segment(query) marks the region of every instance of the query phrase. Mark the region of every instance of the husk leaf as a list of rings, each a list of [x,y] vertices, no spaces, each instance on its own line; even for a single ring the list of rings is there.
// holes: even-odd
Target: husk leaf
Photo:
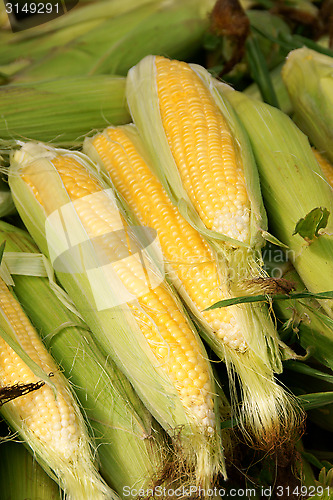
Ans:
[[[67,77],[27,84],[12,84],[0,87],[0,103],[2,111],[0,118],[0,149],[6,150],[16,146],[16,140],[38,140],[66,147],[78,146],[82,141],[84,136],[94,129],[102,129],[108,124],[125,124],[131,119],[126,107],[125,100],[125,81],[122,77],[101,75],[92,77]],[[16,106],[19,101],[21,106]]]
[[[28,452],[22,444],[13,442],[1,443],[1,454],[0,485],[2,493],[4,499],[25,498],[37,498],[40,500],[61,500],[62,495],[58,485],[47,475],[35,460],[32,454]]]

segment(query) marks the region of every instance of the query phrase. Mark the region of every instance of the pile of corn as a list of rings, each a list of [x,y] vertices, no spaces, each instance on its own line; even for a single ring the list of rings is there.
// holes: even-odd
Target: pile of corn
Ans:
[[[15,498],[87,500],[130,498],[221,498],[249,483],[234,477],[245,449],[285,464],[295,471],[294,481],[304,498],[311,491],[323,500],[332,494],[330,474],[317,483],[301,451],[306,409],[333,403],[331,391],[318,399],[294,384],[291,391],[284,383],[285,367],[332,383],[333,355],[333,214],[332,58],[305,48],[290,52],[282,73],[295,114],[294,121],[286,114],[215,79],[202,66],[182,62],[193,47],[194,31],[177,44],[173,41],[157,50],[171,57],[149,55],[155,48],[145,44],[136,59],[115,57],[117,34],[111,30],[122,16],[127,36],[135,41],[144,23],[151,22],[154,30],[175,22],[175,3],[147,0],[131,11],[131,2],[99,2],[96,10],[89,4],[57,20],[50,34],[44,24],[36,30],[36,39],[27,32],[16,35],[8,51],[0,49],[1,73],[7,83],[1,87],[0,141],[4,182],[0,189],[0,336],[0,379],[1,415],[34,458],[16,443],[3,443],[2,461],[16,460],[31,472]],[[198,45],[214,2],[185,1],[177,21],[195,19]],[[268,272],[277,265],[265,255],[268,245],[273,245],[283,260],[278,278]],[[16,56],[22,46],[30,46],[32,66]],[[281,321],[299,334],[297,343],[281,332]],[[53,69],[57,80],[38,81],[40,75]],[[19,469],[3,469],[2,484]],[[305,352],[317,362],[316,370],[306,363]],[[24,97],[19,111],[12,106],[18,95]],[[64,44],[54,51],[61,30]],[[77,67],[71,64],[73,53],[79,53]],[[5,498],[14,498],[8,484]],[[0,38],[6,39],[8,32],[0,29]],[[327,419],[326,428],[332,432],[333,424]],[[66,62],[59,74],[58,62]],[[104,50],[96,41],[105,40]]]

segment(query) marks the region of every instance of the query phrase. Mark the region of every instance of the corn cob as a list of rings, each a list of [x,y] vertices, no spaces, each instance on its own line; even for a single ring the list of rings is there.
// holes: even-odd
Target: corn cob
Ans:
[[[143,147],[133,125],[121,127],[109,127],[102,133],[84,141],[84,152],[89,156],[109,175],[112,184],[141,224],[156,230],[163,253],[164,261],[167,267],[167,275],[178,289],[184,289],[184,293],[188,294],[189,301],[194,303],[197,316],[201,317],[202,322],[209,323],[220,339],[231,348],[243,352],[247,349],[247,345],[241,334],[237,330],[232,312],[232,308],[208,311],[202,311],[207,307],[222,299],[223,295],[219,289],[218,271],[213,254],[207,243],[193,227],[180,215],[179,211],[171,202],[162,186],[145,161],[142,155]]]
[[[132,253],[123,254],[131,234],[115,204],[111,191],[106,184],[98,179],[87,157],[81,154],[56,149],[39,144],[28,144],[13,156],[10,171],[10,183],[17,208],[30,232],[44,253],[50,253],[59,280],[71,297],[105,352],[111,356],[131,381],[140,397],[156,418],[173,438],[179,428],[178,438],[190,472],[195,470],[197,484],[208,486],[221,469],[221,451],[215,414],[214,386],[211,372],[203,346],[173,295],[145,256],[144,269]],[[66,245],[67,229],[64,238],[58,236],[65,230],[59,227],[59,214],[65,214],[66,224],[70,223],[70,248]],[[79,253],[70,255],[71,245],[78,242]],[[79,246],[86,240],[87,246]],[[146,273],[151,282],[147,284]],[[47,243],[45,236],[46,219]]]
[[[1,465],[0,472],[0,486],[3,499],[22,499],[55,500],[61,500],[61,493],[58,486],[43,470],[35,460],[33,456],[24,448],[23,444],[11,442],[1,443],[0,454]]]
[[[329,216],[326,227],[308,237],[297,234],[296,225],[315,209],[333,214],[333,201],[331,189],[323,175],[306,137],[284,113],[266,104],[251,99],[225,85],[218,85],[219,91],[228,97],[249,135],[260,175],[263,194],[274,233],[289,249],[288,254],[300,277],[309,291],[315,293],[333,289],[333,273],[331,262],[333,255],[333,228],[332,215]],[[329,316],[333,317],[332,301],[321,300],[321,304]]]
[[[6,250],[3,256],[3,261],[11,272],[15,287],[15,292],[21,304],[51,351],[53,356],[62,367],[65,375],[75,387],[77,395],[93,430],[103,475],[115,490],[122,493],[124,486],[142,488],[150,486],[154,477],[160,475],[166,453],[162,437],[156,422],[152,422],[151,416],[136,395],[129,383],[110,359],[106,360],[97,348],[87,327],[70,311],[65,307],[52,291],[47,278],[19,274],[21,271],[13,261],[14,256],[19,263],[20,256],[35,254],[38,250],[27,233],[0,220],[0,243],[6,240]],[[37,297],[43,297],[42,304]],[[24,272],[32,272],[28,269]]]
[[[329,161],[333,162],[333,122],[332,118],[333,108],[332,97],[333,81],[332,74],[333,58],[304,47],[290,52],[282,71],[282,77],[288,91],[292,104],[294,113],[293,118],[296,123],[300,128],[309,138],[312,143]]]
[[[151,159],[151,165],[166,191],[187,221],[186,230],[194,234],[192,226],[207,239],[209,246],[196,234],[202,249],[201,256],[196,258],[202,263],[215,257],[217,264],[209,264],[211,274],[216,276],[208,280],[215,289],[215,295],[209,293],[210,285],[207,281],[200,291],[204,296],[201,303],[193,305],[193,294],[188,301],[197,318],[202,322],[202,314],[197,313],[215,302],[218,296],[226,298],[246,294],[252,282],[265,277],[260,264],[260,248],[264,242],[265,219],[256,172],[247,139],[227,104],[214,99],[207,88],[212,85],[202,69],[196,67],[192,68],[184,63],[151,56],[143,60],[128,73],[127,94],[131,114],[143,138]],[[205,320],[205,331],[212,346],[236,371],[241,380],[244,402],[240,417],[247,433],[250,432],[261,446],[271,449],[283,440],[286,426],[297,426],[297,419],[287,395],[274,381],[273,370],[281,371],[276,331],[265,307],[248,305],[236,306],[229,312],[212,314],[208,330]],[[191,285],[183,281],[178,288],[185,298]],[[219,318],[220,327],[225,333],[216,334],[217,327],[216,318]],[[186,259],[178,248],[180,262]],[[207,251],[210,245],[212,252]]]
[[[9,290],[4,281],[0,277],[0,329],[19,343],[31,359],[49,374],[53,374],[52,380],[56,390],[56,394],[47,383],[38,390],[6,403],[1,409],[1,413],[10,425],[25,441],[30,447],[43,467],[56,479],[71,499],[112,498],[118,498],[102,481],[93,465],[87,433],[82,417],[65,380],[26,316],[17,300]],[[35,383],[39,381],[30,368],[23,362],[12,348],[0,337],[1,386],[5,386],[20,383]]]
[[[104,76],[65,78],[29,84],[21,84],[0,86],[0,105],[2,109],[0,117],[0,149],[15,147],[15,140],[37,139],[68,147],[78,146],[82,141],[82,137],[93,128],[98,129],[105,127],[107,123],[120,124],[128,123],[130,117],[128,112],[125,108],[125,80],[119,77]],[[20,108],[16,107],[19,100]]]

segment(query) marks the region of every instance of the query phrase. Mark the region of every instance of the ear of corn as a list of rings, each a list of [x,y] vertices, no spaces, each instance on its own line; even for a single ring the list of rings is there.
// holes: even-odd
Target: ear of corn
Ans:
[[[333,255],[333,200],[331,189],[323,175],[312,151],[307,138],[287,116],[277,109],[249,98],[243,94],[232,90],[228,86],[219,85],[220,91],[227,95],[249,135],[259,170],[263,194],[274,233],[291,250],[287,253],[308,290],[314,293],[333,289],[333,271],[331,263]],[[298,222],[317,207],[327,209],[330,214],[326,227],[309,242],[299,234],[294,234]],[[321,301],[321,304],[329,315],[333,316],[332,301]]]
[[[164,261],[170,281],[178,288],[194,311],[197,318],[217,332],[219,337],[232,349],[243,352],[247,349],[247,345],[241,334],[237,335],[233,323],[232,308],[222,310],[206,311],[203,310],[223,298],[223,294],[220,290],[218,270],[213,253],[207,243],[200,235],[180,214],[178,209],[173,205],[156,176],[150,171],[146,153],[134,126],[129,125],[122,127],[109,127],[102,133],[84,141],[84,151],[108,174],[111,184],[129,208],[129,213],[133,214],[141,225],[156,230],[163,254]],[[213,321],[220,322],[220,325],[212,328]],[[227,327],[230,322],[230,328],[229,337]]]
[[[332,76],[333,62],[333,58],[304,47],[290,52],[283,68],[282,74],[283,80],[287,88],[292,103],[294,114],[294,120],[303,132],[307,135],[314,146],[333,163],[333,80]]]
[[[106,17],[99,17],[93,14],[89,17],[88,13],[94,6],[86,7],[86,21],[78,24],[66,26],[48,36],[48,34],[40,36],[30,40],[25,37],[16,45],[13,41],[0,54],[0,65],[8,64],[24,53],[28,53],[33,61],[14,76],[16,80],[29,81],[54,77],[95,74],[126,74],[129,68],[141,58],[155,50],[169,54],[174,57],[187,58],[198,49],[209,23],[209,13],[214,4],[214,0],[184,0],[180,3],[175,0],[168,1],[156,0],[151,2],[137,3],[118,15],[108,15],[109,6],[105,9]]]
[[[1,443],[1,454],[0,483],[1,492],[3,499],[27,499],[27,498],[43,500],[61,500],[61,493],[58,486],[43,470],[33,456],[25,448],[22,444],[13,442]]]
[[[32,326],[17,300],[9,290],[4,282],[0,277],[0,328],[23,348],[32,361],[36,363],[48,374],[53,373],[52,381],[57,393],[47,384],[43,385],[40,389],[6,403],[1,409],[1,413],[10,425],[25,441],[32,450],[41,464],[59,483],[71,499],[110,498],[117,498],[102,481],[93,465],[87,432],[80,412],[74,400],[67,383]],[[30,368],[21,360],[13,349],[0,337],[1,386],[8,386],[20,383],[35,383],[39,381]]]
[[[207,94],[206,85],[214,91],[208,73],[198,66],[194,66],[197,73],[188,64],[177,61],[170,61],[162,57],[147,56],[128,72],[126,93],[131,114],[153,160],[153,167],[165,188],[190,222],[198,225],[202,234],[243,247],[250,245],[257,248],[265,244],[259,230],[266,227],[266,215],[262,204],[257,174],[253,166],[253,158],[244,133],[227,102]],[[230,182],[220,178],[207,199],[191,190],[190,185],[191,175],[196,181],[193,163],[186,168],[185,155],[199,147],[196,153],[201,169],[200,174],[204,174],[204,160],[216,161],[216,157],[222,155],[229,164],[226,169],[237,159],[242,165],[243,173],[239,168],[234,178],[230,177]],[[245,215],[237,214],[237,205],[228,209],[223,206],[223,198],[219,192],[223,184],[230,185],[230,191],[225,197],[232,196],[233,183],[239,185],[240,206],[244,205]],[[224,133],[225,146],[218,142],[215,150],[213,145],[201,150],[204,139],[199,137],[208,126],[212,127],[215,142],[219,135]],[[192,114],[201,124],[195,133],[178,119],[178,114],[186,121]],[[229,222],[228,216],[240,225],[235,234],[227,227]],[[171,144],[172,138],[167,132],[178,134],[178,144]],[[186,113],[185,95],[193,105]],[[214,116],[217,110],[220,119],[215,119],[215,123],[205,122]],[[184,74],[184,81],[178,81],[177,69]],[[203,222],[193,211],[190,200]],[[241,142],[232,139],[232,136],[241,137]],[[218,200],[219,205],[214,208],[214,198]],[[245,194],[244,177],[245,175],[247,192]],[[169,102],[171,95],[175,96],[173,102]],[[200,188],[199,177],[195,185]],[[144,102],[147,98],[150,102],[149,106]],[[183,178],[187,179],[187,184],[183,185]],[[220,167],[218,162],[213,173]],[[214,174],[207,178],[206,185]],[[221,131],[222,123],[226,132]],[[157,131],[149,135],[149,130]],[[242,226],[247,227],[242,234]],[[214,98],[218,99],[218,103],[214,102]],[[184,150],[179,146],[183,143]]]
[[[116,206],[112,193],[106,184],[98,179],[88,160],[84,155],[35,144],[26,144],[12,159],[10,171],[10,183],[17,208],[30,232],[43,252],[50,253],[59,280],[71,297],[105,352],[110,355],[129,378],[142,400],[169,434],[182,444],[189,472],[195,470],[197,484],[209,485],[221,469],[221,451],[215,414],[214,384],[204,348],[174,296],[138,246],[135,251],[142,255],[144,267],[135,256],[124,252],[130,233]],[[61,217],[70,225],[69,230],[58,225]],[[75,253],[75,244],[81,253]],[[70,234],[70,244],[65,243]],[[147,284],[146,273],[151,281]],[[47,232],[47,242],[45,232],[45,220]],[[174,436],[179,430],[179,437]]]
[[[74,385],[76,393],[93,430],[103,475],[117,492],[122,492],[124,487],[147,487],[152,483],[154,474],[158,475],[167,452],[163,448],[163,439],[156,422],[152,422],[152,417],[144,407],[127,380],[111,360],[104,357],[95,344],[87,327],[57,299],[50,287],[48,280],[37,276],[20,275],[23,270],[12,266],[13,278],[15,285],[15,292],[21,304],[51,351],[52,355],[63,368],[65,376]],[[16,253],[18,262],[22,253],[35,253],[39,251],[28,234],[0,220],[0,241],[6,241],[6,250],[2,262],[7,263],[7,256]],[[43,301],[38,300],[43,296]]]
[[[127,94],[130,111],[146,146],[152,167],[174,204],[189,224],[183,223],[191,234],[196,228],[207,240],[209,247],[196,232],[195,237],[202,247],[201,262],[211,258],[215,264],[208,264],[212,275],[198,293],[204,296],[202,303],[193,304],[189,281],[176,279],[175,284],[201,323],[203,319],[202,311],[219,297],[234,297],[248,292],[252,282],[265,282],[265,274],[261,267],[260,247],[264,244],[263,236],[266,224],[257,174],[248,140],[228,102],[220,99],[214,91],[212,81],[203,68],[150,55],[130,70],[127,82]],[[266,308],[256,305],[242,305],[225,312],[205,313],[204,330],[213,348],[237,373],[241,381],[244,400],[240,418],[247,432],[255,436],[255,440],[267,448],[273,447],[284,438],[286,424],[297,427],[297,416],[287,395],[274,381],[273,370],[281,371],[281,364],[276,331]],[[182,252],[182,232],[178,225],[179,258],[181,262],[186,258]],[[215,294],[208,297],[211,283],[215,283]],[[221,330],[217,335],[215,322],[218,316]],[[100,152],[103,163],[107,161],[105,150]],[[221,323],[221,317],[230,315],[229,319]],[[125,198],[132,186],[126,186]],[[142,207],[140,216],[148,209]],[[149,224],[155,225],[152,215]],[[194,287],[199,279],[195,276]],[[228,343],[228,334],[233,341]]]
[[[28,30],[16,33],[1,33],[3,43],[0,49],[0,65],[7,64],[18,58],[22,58],[23,53],[29,54],[30,61],[35,61],[48,54],[50,50],[58,49],[74,42],[79,36],[82,37],[87,34],[96,27],[125,15],[138,8],[138,2],[134,0],[120,1],[122,0],[104,1],[99,0],[93,4],[83,6],[83,8],[72,10],[65,15],[52,20],[52,23],[45,23]],[[149,5],[152,13],[160,3],[161,5],[161,0],[142,0],[139,7],[143,7]]]
[[[77,145],[82,141],[82,137],[92,129],[104,128],[108,123],[123,124],[130,120],[130,116],[125,106],[125,80],[120,77],[113,77],[104,76],[65,78],[28,84],[16,84],[0,86],[0,105],[2,110],[0,118],[0,149],[5,148],[15,147],[15,140],[37,139],[68,147]],[[16,106],[19,101],[21,106]]]

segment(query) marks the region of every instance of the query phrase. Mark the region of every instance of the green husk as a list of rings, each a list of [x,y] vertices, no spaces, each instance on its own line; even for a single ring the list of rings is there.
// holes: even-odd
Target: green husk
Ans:
[[[288,256],[309,291],[315,293],[333,290],[333,269],[331,264],[333,255],[333,199],[330,188],[324,178],[312,151],[307,138],[285,114],[275,108],[250,98],[222,84],[216,84],[220,92],[229,99],[249,135],[259,171],[262,190],[271,226],[275,236],[289,248]],[[329,212],[327,225],[309,239],[294,232],[300,220],[306,218],[310,221],[310,215],[315,209],[319,212]],[[328,314],[333,318],[333,304],[331,300],[322,300],[321,304]]]
[[[333,163],[333,78],[332,74],[333,70],[333,58],[305,47],[290,52],[283,68],[282,74],[283,80],[287,88],[292,104],[294,112],[293,119],[303,132],[308,136],[310,140],[317,149]]]
[[[13,33],[11,43],[15,44],[19,41],[37,40],[38,37],[46,33],[49,39],[51,34],[63,28],[70,28],[88,21],[97,20],[104,20],[107,18],[114,18],[132,10],[137,7],[138,3],[136,0],[112,0],[112,3],[108,0],[96,0],[93,4],[83,5],[84,2],[89,0],[80,0],[74,9],[66,12],[66,15],[61,16],[23,32]],[[140,0],[140,5],[153,4],[160,3],[160,0]]]
[[[72,38],[73,26],[64,28],[65,44],[60,40],[64,34],[60,32],[53,35],[54,40],[47,35],[46,44],[50,47],[46,53],[43,47],[43,54],[39,54],[31,64],[15,75],[15,79],[22,81],[34,81],[54,77],[99,74],[120,74],[125,75],[130,67],[143,57],[153,51],[167,54],[172,57],[187,58],[192,56],[199,48],[205,31],[209,25],[208,15],[214,4],[214,0],[184,0],[180,2],[173,0],[167,2],[160,0],[136,6],[120,15],[88,21],[88,29],[83,30],[84,26],[77,24],[74,28],[83,32]],[[0,64],[7,64],[13,60],[4,54],[3,59],[0,52]],[[40,53],[40,47],[43,43],[44,37],[38,37],[39,44],[36,50]],[[30,54],[25,39],[20,45]],[[21,48],[19,55],[23,54]]]
[[[255,38],[264,56],[265,63],[266,63],[269,70],[273,69],[274,67],[283,62],[287,54],[287,50],[279,44],[274,41],[282,36],[290,36],[291,30],[287,23],[279,16],[276,15],[267,9],[258,10],[252,9],[247,12],[251,27],[251,37]]]
[[[7,64],[22,58],[22,54],[26,54],[26,59],[27,65],[46,55],[51,49],[63,47],[74,41],[80,36],[84,35],[95,27],[100,25],[107,19],[111,20],[134,10],[139,6],[136,0],[120,0],[104,1],[98,0],[92,4],[77,8],[68,12],[64,15],[42,24],[29,29],[15,33],[0,33],[3,43],[0,48],[0,65]],[[139,5],[143,6],[148,4],[155,5],[161,0],[142,0]]]
[[[314,473],[310,464],[305,458],[304,446],[300,439],[296,445],[298,456],[295,465],[295,471],[301,479],[301,485],[307,487],[314,486],[315,482],[315,478]]]
[[[121,288],[110,281],[110,271],[113,279],[118,279],[114,273],[112,264],[106,268],[100,260],[97,246],[95,250],[76,212],[75,203],[71,203],[67,193],[57,172],[50,160],[59,153],[80,162],[90,173],[90,177],[96,177],[93,166],[85,155],[62,150],[57,150],[46,145],[29,143],[13,155],[9,175],[9,180],[16,206],[26,226],[41,250],[47,255],[51,252],[51,261],[63,252],[55,270],[57,277],[90,327],[96,340],[106,354],[111,356],[118,366],[130,380],[138,394],[147,407],[173,439],[179,450],[178,462],[184,460],[189,474],[189,481],[195,480],[191,475],[191,469],[197,470],[196,483],[205,485],[211,484],[211,479],[223,469],[218,424],[212,431],[212,435],[208,435],[205,427],[200,424],[195,415],[191,416],[185,409],[172,382],[151,350],[125,300],[119,304],[119,296],[122,292]],[[71,241],[87,241],[84,257],[87,261],[79,260],[75,254],[68,251],[68,245],[62,235],[64,229],[51,225],[60,210],[72,210],[64,217],[70,225]],[[32,169],[34,173],[32,178],[35,185],[52,187],[52,198],[43,199],[46,208],[39,204],[21,175]],[[119,213],[114,204],[112,193],[106,184],[99,181],[102,191],[91,195],[109,206],[112,217]],[[159,280],[158,273],[145,258],[151,278]],[[208,358],[197,334],[192,330],[203,356]],[[98,283],[94,290],[93,277],[91,269],[98,271]],[[208,364],[207,366],[213,388],[213,377]],[[87,203],[83,197],[78,203]],[[47,239],[45,232],[46,221]]]
[[[137,397],[129,383],[111,360],[104,357],[94,342],[91,334],[85,324],[62,304],[53,292],[47,279],[25,274],[31,272],[30,265],[26,263],[26,269],[11,264],[16,294],[22,306],[34,324],[53,356],[62,367],[66,378],[70,380],[91,427],[98,450],[102,473],[112,487],[121,494],[124,487],[148,487],[152,482],[153,475],[158,475],[163,467],[163,462],[167,454],[159,427]],[[38,250],[28,234],[0,220],[0,241],[5,240],[7,252],[3,255],[6,263],[7,255],[17,254],[17,265],[20,261],[20,255],[37,255]]]
[[[165,188],[172,202],[177,206],[184,217],[208,242],[215,253],[220,274],[220,282],[227,298],[247,293],[246,281],[265,274],[261,266],[260,248],[264,245],[266,232],[266,215],[263,207],[257,173],[247,137],[230,105],[214,91],[213,80],[204,69],[196,65],[191,66],[211,91],[218,107],[226,119],[235,138],[235,147],[237,156],[243,164],[251,207],[249,242],[241,242],[206,228],[191,203],[183,186],[164,131],[160,115],[157,91],[155,80],[155,58],[149,55],[130,71],[127,80],[127,97],[131,113],[151,160],[150,166]],[[173,282],[199,324],[202,335],[219,357],[225,361],[230,372],[231,391],[235,399],[233,370],[240,380],[243,401],[239,408],[239,418],[247,438],[254,439],[259,446],[269,449],[279,445],[285,438],[285,428],[292,429],[298,425],[298,418],[291,401],[281,387],[275,383],[273,371],[281,372],[281,362],[277,334],[265,305],[244,304],[234,309],[234,316],[249,347],[244,354],[222,344],[217,338],[188,297],[184,288]]]
[[[92,77],[84,77],[62,78],[35,83],[0,86],[0,105],[2,110],[0,118],[0,149],[8,149],[15,146],[17,140],[29,140],[34,139],[52,143],[66,147],[76,147],[82,142],[84,136],[94,129],[103,129],[108,123],[119,124],[127,123],[130,119],[125,102],[125,81],[123,77],[101,75]]]
[[[1,443],[0,450],[0,460],[1,464],[0,471],[0,481],[1,495],[3,500],[26,499],[37,500],[61,500],[62,495],[58,485],[49,477],[22,444],[14,442]]]

